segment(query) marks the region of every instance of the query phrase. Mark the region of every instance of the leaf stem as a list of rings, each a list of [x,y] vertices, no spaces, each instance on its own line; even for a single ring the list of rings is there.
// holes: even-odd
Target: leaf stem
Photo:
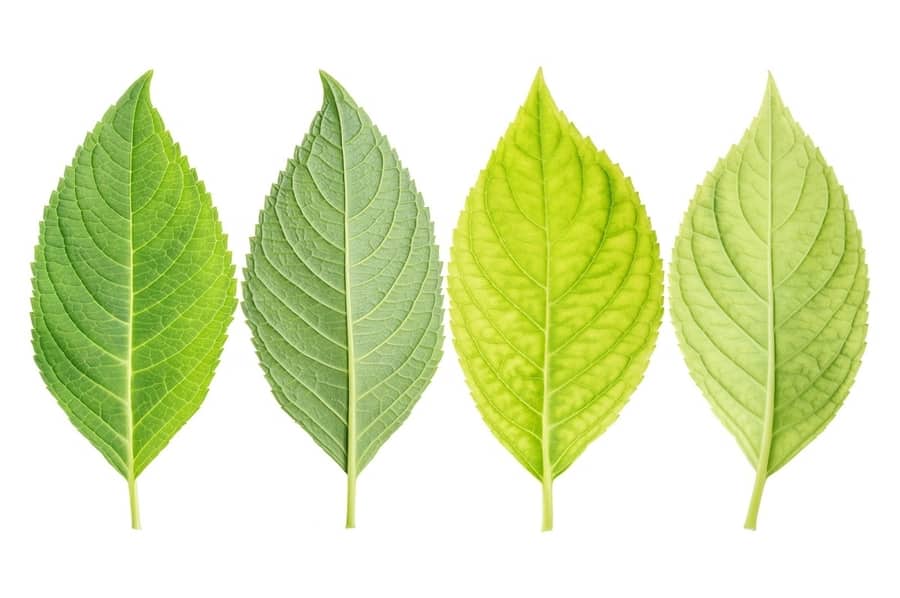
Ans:
[[[553,508],[552,485],[553,481],[552,470],[546,469],[542,477],[543,508],[542,531],[551,531],[553,527]]]
[[[758,467],[753,490],[744,526],[747,530],[755,530],[757,525],[757,518],[764,487],[767,480],[768,474],[766,466]]]
[[[356,476],[356,471],[347,471],[347,486],[346,509],[346,528],[348,529],[355,528]]]
[[[137,530],[141,529],[139,506],[139,504],[135,477],[132,476],[128,478],[128,485],[131,521],[131,528]]]

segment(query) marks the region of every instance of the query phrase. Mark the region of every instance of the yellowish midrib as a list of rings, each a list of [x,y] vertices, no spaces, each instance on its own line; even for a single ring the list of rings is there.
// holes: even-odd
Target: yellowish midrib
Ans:
[[[129,226],[128,275],[128,308],[126,358],[126,393],[125,397],[126,417],[127,467],[127,477],[132,527],[136,529],[140,527],[140,522],[136,484],[134,439],[133,376],[134,319],[135,315],[134,306],[134,230],[133,177],[135,166],[134,159],[135,137],[137,126],[137,113],[143,92],[141,91],[135,101],[132,116],[129,153],[128,183],[127,188],[129,207],[128,228]]]
[[[768,110],[768,150],[767,227],[767,252],[766,261],[767,283],[767,372],[761,434],[754,485],[745,523],[746,528],[755,530],[758,512],[764,487],[769,473],[768,468],[772,442],[774,417],[776,372],[775,305],[773,228],[774,198],[773,190],[774,144],[774,94],[771,89],[767,94]]]
[[[536,96],[538,139],[538,150],[544,220],[545,252],[545,278],[544,282],[545,298],[545,308],[543,332],[544,336],[544,352],[542,368],[543,389],[541,436],[542,464],[541,470],[544,499],[544,519],[543,526],[545,530],[552,528],[552,492],[553,470],[550,451],[550,436],[552,425],[550,408],[552,391],[550,380],[551,355],[550,339],[552,298],[551,293],[551,252],[550,229],[550,214],[546,182],[542,133],[541,95],[539,91]]]
[[[774,205],[773,186],[774,144],[773,140],[774,132],[773,94],[769,94],[768,183],[767,262],[767,372],[766,395],[763,418],[763,433],[760,448],[759,468],[768,474],[768,464],[772,440],[774,414],[775,370],[776,359],[775,316],[774,250]]]

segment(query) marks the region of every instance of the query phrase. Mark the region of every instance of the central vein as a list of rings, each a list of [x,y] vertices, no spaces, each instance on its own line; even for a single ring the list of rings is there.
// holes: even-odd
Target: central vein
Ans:
[[[768,187],[768,212],[767,235],[768,254],[767,258],[767,336],[767,370],[766,399],[764,412],[763,433],[760,451],[759,469],[767,475],[770,450],[772,441],[774,410],[776,347],[775,340],[775,296],[774,273],[774,226],[773,166],[774,162],[773,147],[774,127],[773,94],[769,93],[769,98]]]
[[[544,281],[545,295],[544,334],[542,423],[541,443],[542,453],[542,477],[544,508],[543,515],[543,530],[551,530],[553,525],[552,504],[552,489],[553,475],[550,451],[550,435],[551,424],[550,403],[552,391],[550,381],[550,361],[551,357],[550,342],[551,307],[551,252],[550,229],[550,214],[545,176],[542,131],[541,93],[539,89],[536,96],[538,137],[538,149],[544,219],[545,253],[545,276]]]
[[[761,436],[760,441],[754,486],[745,524],[747,529],[755,529],[758,511],[764,486],[768,476],[768,469],[773,432],[775,397],[775,383],[776,379],[775,306],[773,222],[774,205],[773,182],[773,174],[774,158],[773,154],[774,120],[774,92],[771,86],[767,93],[768,129],[767,160],[768,164],[767,209],[767,252],[766,261],[767,283],[767,374]]]
[[[143,92],[140,91],[136,100],[132,116],[131,137],[129,151],[128,188],[129,215],[128,220],[128,238],[129,242],[128,259],[128,306],[126,360],[125,364],[126,384],[125,405],[126,419],[127,465],[127,481],[128,485],[132,527],[136,529],[140,528],[140,521],[136,485],[134,439],[133,380],[134,314],[134,226],[133,177],[135,165],[134,158],[135,138],[137,126],[137,114]]]
[[[336,97],[332,89],[332,93],[338,127],[344,201],[344,265],[347,359],[348,404],[347,419],[347,484],[346,527],[350,528],[355,526],[355,502],[356,480],[358,472],[356,427],[357,429],[357,399],[355,369],[352,304],[351,299],[351,269],[350,198],[342,123]]]

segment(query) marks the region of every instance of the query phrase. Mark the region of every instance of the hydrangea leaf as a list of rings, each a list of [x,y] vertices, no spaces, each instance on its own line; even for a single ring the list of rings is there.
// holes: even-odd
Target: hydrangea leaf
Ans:
[[[440,263],[429,213],[420,194],[392,148],[367,115],[332,77],[321,73],[325,101],[310,130],[267,197],[246,264],[243,306],[263,370],[279,403],[347,473],[347,527],[354,527],[356,478],[383,443],[403,423],[431,379],[440,358],[443,337]]]
[[[690,204],[675,245],[671,274],[671,310],[679,341],[692,377],[757,471],[745,526],[755,530],[763,488],[768,476],[781,468],[825,428],[845,399],[860,363],[866,336],[868,280],[860,233],[844,192],[820,151],[792,118],[770,77],[760,111],[739,143],[709,173]]]
[[[202,403],[214,374],[236,304],[234,267],[210,196],[165,128],[159,114],[149,101],[150,72],[136,81],[87,136],[45,210],[33,267],[33,344],[37,363],[47,386],[76,427],[128,481],[133,528],[140,527],[135,480]]]
[[[543,485],[543,529],[552,528],[552,483],[592,441],[612,423],[642,378],[657,336],[662,310],[662,268],[656,236],[632,183],[613,162],[588,139],[583,137],[557,108],[539,71],[527,98],[470,192],[455,232],[449,270],[452,327],[456,349],[475,403],[494,435]]]

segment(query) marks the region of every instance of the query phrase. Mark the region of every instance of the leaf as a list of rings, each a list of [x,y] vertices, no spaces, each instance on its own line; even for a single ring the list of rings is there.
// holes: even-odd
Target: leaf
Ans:
[[[641,379],[657,337],[662,311],[662,272],[656,236],[636,192],[619,167],[576,130],[555,105],[539,70],[527,99],[497,147],[468,198],[454,235],[450,266],[451,325],[459,358],[477,406],[496,437],[544,486],[544,530],[552,527],[552,483],[615,418]]]
[[[818,435],[839,409],[853,381],[865,343],[868,284],[860,233],[844,192],[818,149],[790,115],[770,77],[760,111],[743,137],[707,176],[691,202],[675,246],[671,275],[671,306],[673,320],[689,370],[720,420],[733,435],[757,472],[745,527],[755,529],[764,482]]]
[[[33,266],[33,343],[36,361],[47,386],[76,427],[128,481],[133,527],[140,527],[135,480],[197,409],[205,396],[219,358],[236,303],[234,270],[218,218],[208,193],[164,127],[158,112],[149,101],[150,71],[136,81],[87,136],[45,210]]]
[[[428,209],[388,141],[343,88],[327,74],[321,73],[325,101],[302,145],[298,147],[266,199],[247,260],[243,306],[263,370],[279,403],[347,473],[347,527],[355,526],[355,492],[357,476],[391,434],[401,425],[429,382],[440,358],[443,335],[440,265]]]

